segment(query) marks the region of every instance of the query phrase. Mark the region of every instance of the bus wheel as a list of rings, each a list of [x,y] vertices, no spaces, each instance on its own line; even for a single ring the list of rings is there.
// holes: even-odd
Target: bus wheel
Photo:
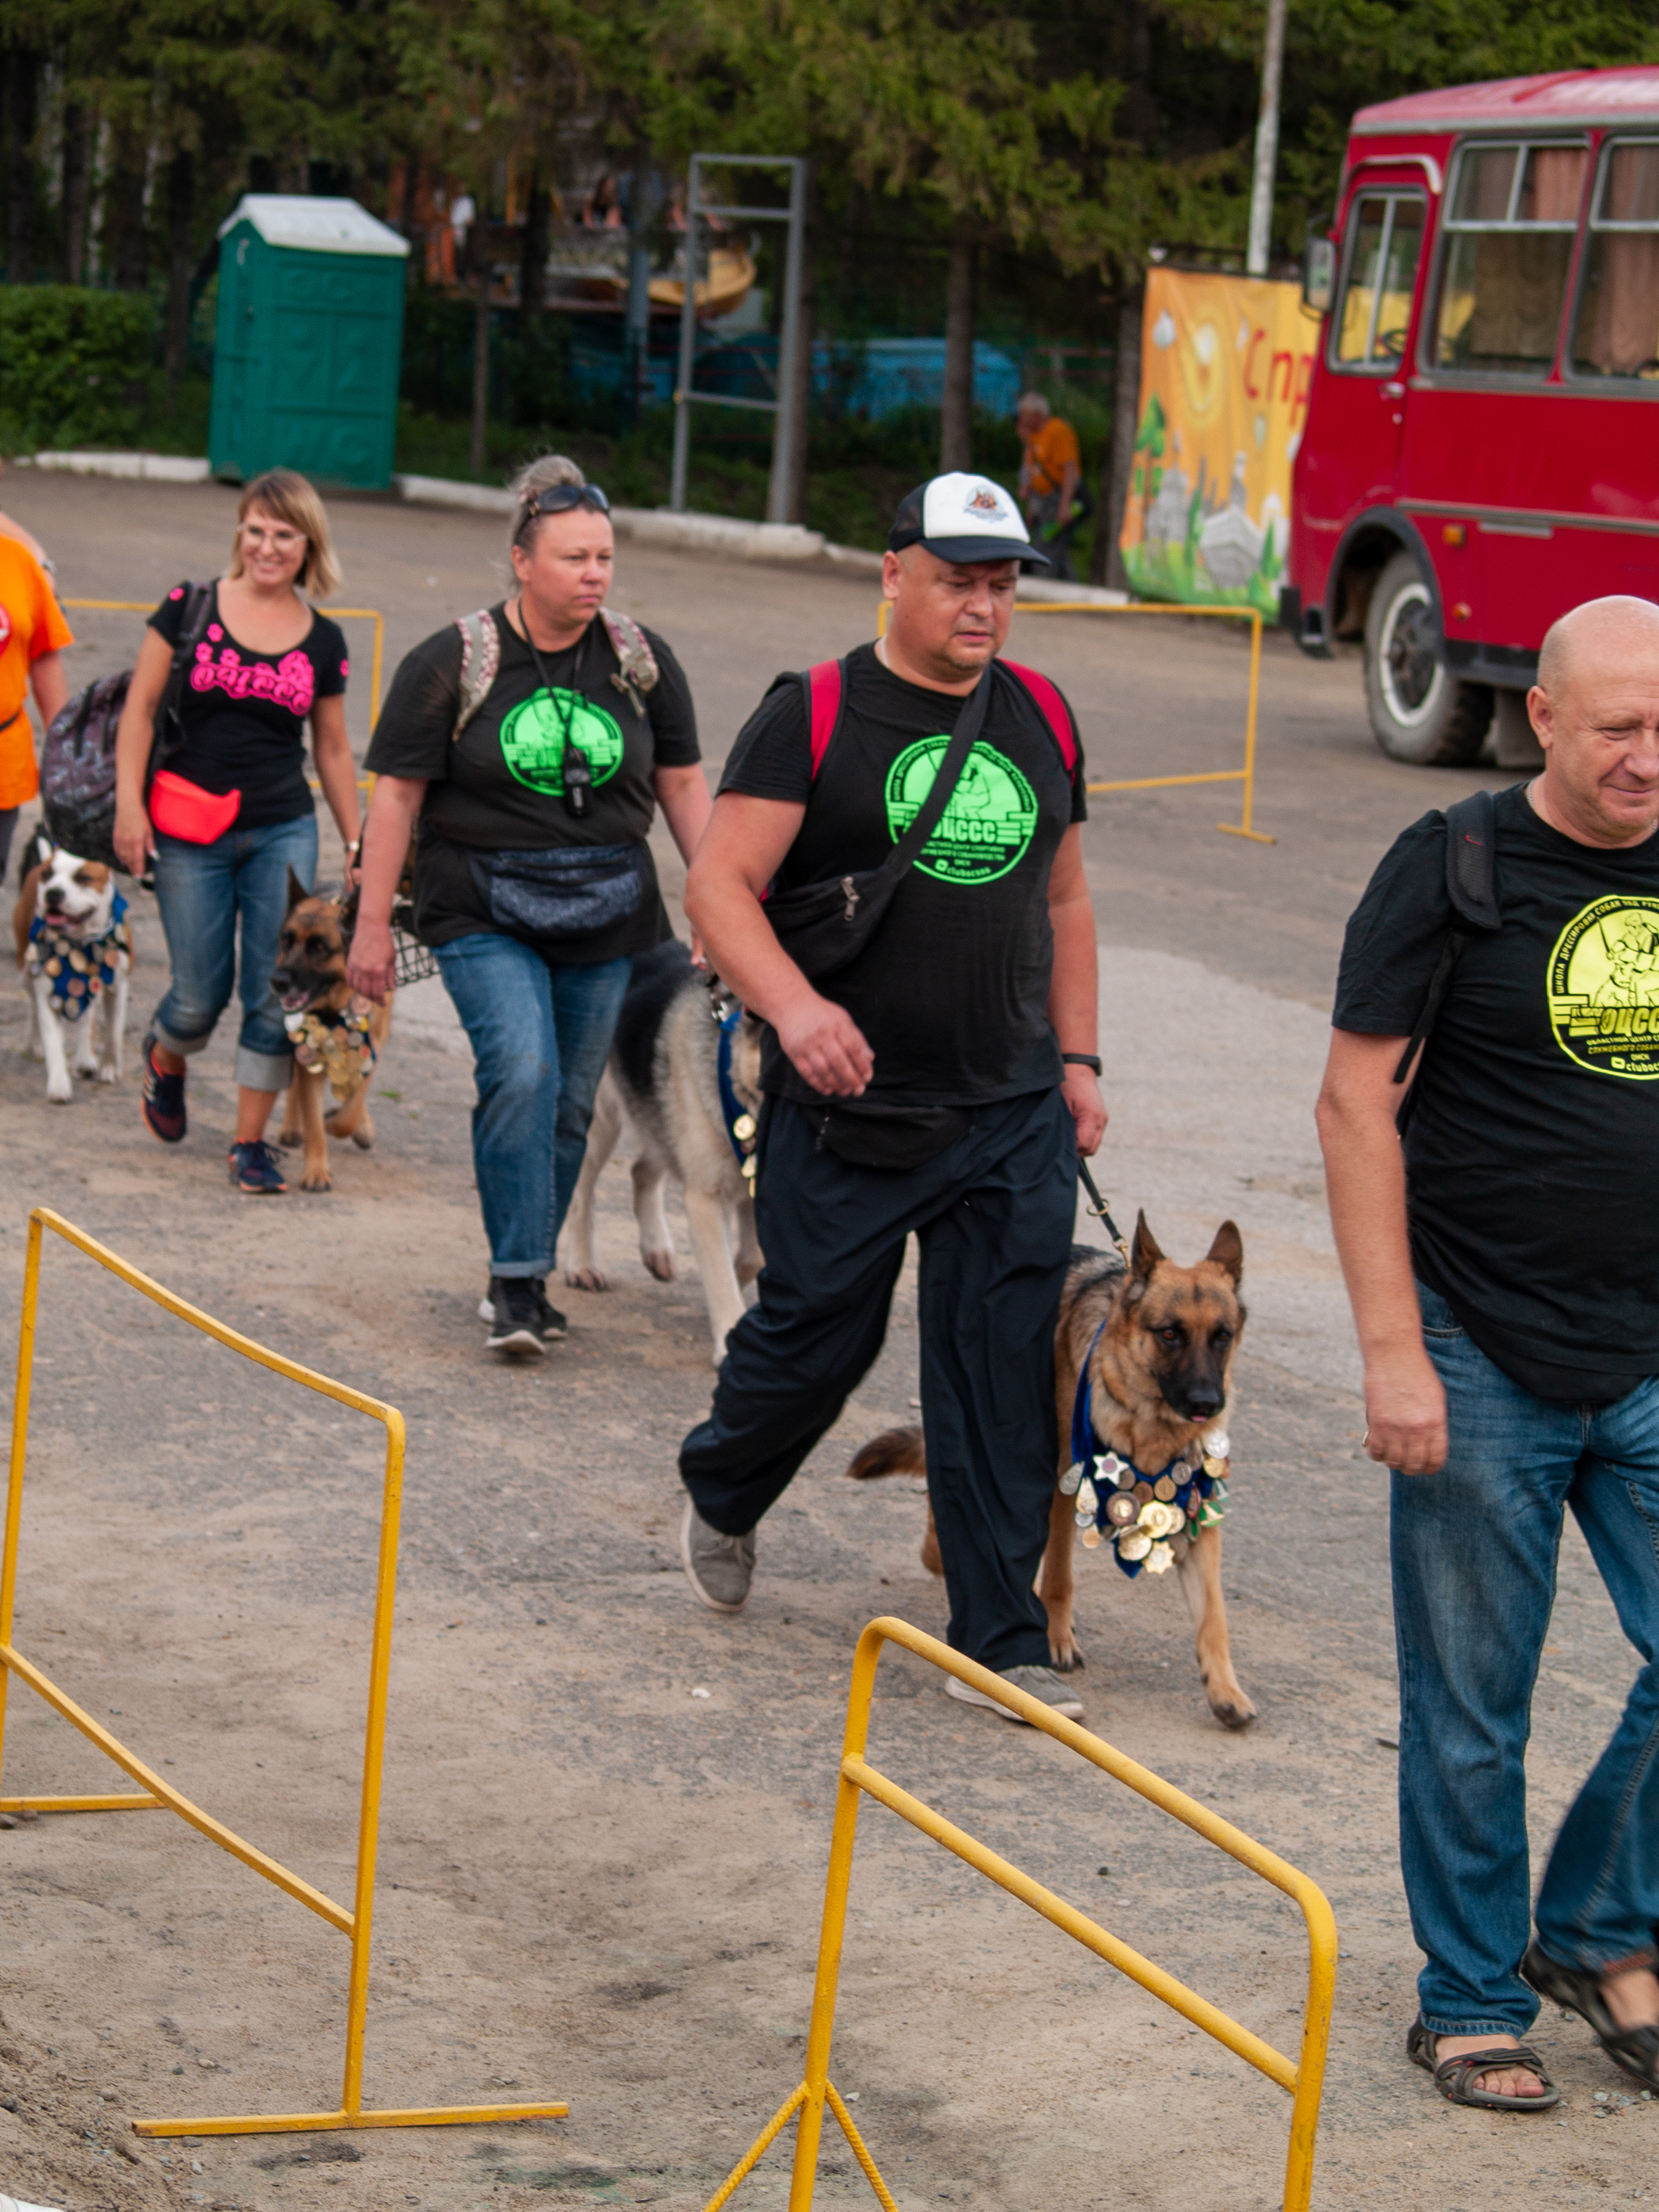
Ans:
[[[1378,744],[1390,758],[1419,765],[1467,765],[1475,761],[1492,718],[1495,700],[1491,686],[1457,680],[1449,672],[1431,593],[1412,553],[1402,550],[1387,562],[1373,589],[1365,621],[1365,684],[1370,724]]]

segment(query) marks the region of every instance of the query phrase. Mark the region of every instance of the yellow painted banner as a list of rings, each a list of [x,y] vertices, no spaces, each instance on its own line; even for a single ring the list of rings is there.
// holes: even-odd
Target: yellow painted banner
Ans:
[[[1130,586],[1139,596],[1190,603],[1252,605],[1275,617],[1287,551],[1291,466],[1303,430],[1321,322],[1303,310],[1299,287],[1292,283],[1156,269],[1149,273],[1145,306],[1139,411],[1133,471],[1121,543]]]

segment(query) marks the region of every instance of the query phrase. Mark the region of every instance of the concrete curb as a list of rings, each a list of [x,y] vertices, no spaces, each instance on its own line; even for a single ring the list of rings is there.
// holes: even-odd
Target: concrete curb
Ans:
[[[187,483],[206,482],[210,475],[209,462],[204,459],[141,453],[143,452],[40,452],[30,457],[18,457],[22,465],[82,475]]]

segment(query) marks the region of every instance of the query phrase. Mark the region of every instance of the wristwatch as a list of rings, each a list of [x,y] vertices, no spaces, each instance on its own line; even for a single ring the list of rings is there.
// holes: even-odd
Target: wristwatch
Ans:
[[[1097,1079],[1103,1073],[1103,1062],[1097,1055],[1077,1053],[1062,1053],[1061,1057],[1063,1064],[1084,1066],[1090,1069]]]

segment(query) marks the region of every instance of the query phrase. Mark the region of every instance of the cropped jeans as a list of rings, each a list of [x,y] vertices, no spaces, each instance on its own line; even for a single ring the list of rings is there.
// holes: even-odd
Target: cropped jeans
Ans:
[[[1528,1941],[1530,1898],[1524,1766],[1531,1700],[1553,1605],[1565,1510],[1577,1519],[1641,1665],[1617,1729],[1560,1826],[1535,1903],[1537,1941],[1551,1960],[1584,1971],[1652,1960],[1659,1913],[1659,1377],[1643,1380],[1616,1402],[1601,1407],[1544,1401],[1510,1380],[1467,1335],[1446,1301],[1419,1285],[1425,1344],[1449,1397],[1449,1455],[1438,1475],[1392,1477],[1391,1541],[1401,1692],[1400,1784],[1401,1863],[1414,1936],[1427,1960],[1418,1984],[1423,2024],[1437,2034],[1525,2033],[1540,2003],[1516,1971]]]
[[[495,1278],[543,1279],[550,1272],[563,1220],[580,1175],[593,1105],[632,968],[631,957],[589,966],[554,966],[520,939],[481,930],[435,949],[441,978],[471,1043],[476,1062],[477,1097],[471,1121],[475,1173]]]
[[[235,1066],[237,1084],[258,1091],[286,1089],[292,1073],[292,1049],[271,980],[287,908],[289,867],[308,891],[315,878],[319,835],[314,813],[281,823],[246,830],[233,828],[206,846],[155,834],[155,884],[173,972],[171,985],[152,1016],[151,1030],[162,1048],[188,1057],[204,1048],[239,981],[243,1011]]]

